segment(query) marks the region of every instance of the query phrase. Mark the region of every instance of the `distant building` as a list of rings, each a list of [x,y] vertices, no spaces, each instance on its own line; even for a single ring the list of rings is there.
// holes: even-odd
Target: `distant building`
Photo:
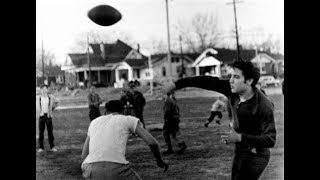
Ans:
[[[118,40],[114,43],[110,44],[89,44],[89,50],[90,60],[91,78],[93,85],[123,87],[125,83],[136,79],[142,83],[147,83],[151,79],[156,79],[160,81],[168,79],[169,67],[167,59],[167,54],[159,54],[151,56],[152,71],[149,70],[149,62],[147,57],[140,53],[139,46],[136,50],[120,40]],[[88,82],[89,77],[88,54],[86,53],[69,53],[61,69],[66,73],[66,85],[77,86],[85,84]],[[172,53],[172,70],[173,78],[178,79],[182,69],[183,61],[186,68],[193,60],[186,55],[180,57],[179,54]]]
[[[178,79],[184,76],[191,76],[194,74],[193,73],[189,67],[194,60],[190,58],[187,54],[183,55],[178,54],[173,52],[171,52],[171,68],[172,72],[171,77],[174,80]],[[160,81],[167,81],[169,78],[170,70],[169,66],[168,57],[166,53],[164,54],[159,54],[153,55],[151,56],[152,62],[152,67],[153,71],[154,79]],[[184,75],[183,72],[183,67],[184,69]]]
[[[140,53],[138,49],[134,49],[118,39],[115,43],[109,44],[90,44],[89,47],[90,67],[91,71],[91,80],[94,85],[111,86],[117,86],[117,84],[121,84],[122,80],[129,81],[136,79],[143,80],[143,76],[141,76],[144,70],[147,66],[147,57]],[[81,83],[86,83],[89,79],[88,55],[85,51],[84,53],[69,53],[61,69],[66,72],[66,82],[68,85],[77,86]]]
[[[235,50],[220,48],[208,48],[200,54],[197,58],[192,64],[191,68],[193,68],[196,76],[201,75],[208,75],[215,76],[221,78],[228,78],[230,75],[230,66],[237,58],[237,51]],[[284,68],[284,56],[281,54],[274,54],[269,51],[261,51],[259,52],[255,50],[240,50],[240,57],[244,60],[253,62],[260,70],[261,76],[268,75],[273,75],[275,78],[283,76]]]
[[[53,66],[45,66],[44,72],[45,70],[44,77],[44,83],[49,86],[60,85],[64,85],[65,81],[65,78],[64,73],[61,69],[61,67],[56,65],[51,65]],[[36,68],[36,86],[41,86],[39,85],[43,84],[42,75],[42,71]]]
[[[208,75],[217,77],[221,78],[221,66],[222,62],[221,62],[214,57],[213,55],[218,53],[217,51],[212,48],[208,48],[200,54],[200,56],[192,63],[191,67],[195,69],[195,74],[196,76],[203,75]]]

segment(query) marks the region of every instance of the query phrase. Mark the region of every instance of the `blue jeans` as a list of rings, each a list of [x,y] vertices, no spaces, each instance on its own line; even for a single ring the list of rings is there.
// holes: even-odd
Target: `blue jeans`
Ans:
[[[270,153],[269,151],[262,153],[254,153],[250,151],[246,151],[248,152],[239,152],[235,154],[233,162],[232,171],[232,180],[258,180],[264,170],[268,164],[268,163],[270,159]]]
[[[103,162],[97,162],[85,164],[82,164],[81,168],[83,173],[82,174],[82,175],[84,179],[98,180],[141,180],[141,179],[137,173],[131,168],[129,164],[123,164],[111,162],[101,161]]]

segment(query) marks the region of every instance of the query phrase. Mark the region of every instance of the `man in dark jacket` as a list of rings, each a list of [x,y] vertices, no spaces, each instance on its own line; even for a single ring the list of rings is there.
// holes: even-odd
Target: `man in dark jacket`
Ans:
[[[137,117],[143,125],[144,129],[145,127],[145,123],[143,117],[143,113],[144,107],[146,103],[146,101],[142,93],[135,89],[137,84],[135,82],[131,81],[129,84],[129,92],[131,93],[132,97],[132,101],[133,109],[135,117]]]
[[[133,95],[130,91],[126,90],[122,90],[121,92],[121,96],[120,101],[123,103],[124,107],[124,115],[129,115],[134,116],[133,107]]]
[[[163,135],[167,146],[167,151],[164,152],[164,154],[169,154],[173,153],[173,150],[170,137],[172,136],[173,140],[177,143],[180,149],[179,148],[178,154],[182,154],[185,150],[187,147],[184,141],[179,141],[177,137],[179,131],[180,115],[180,111],[173,91],[172,93],[167,93],[167,95],[165,98],[164,107],[163,105],[164,117]]]
[[[95,86],[91,86],[90,89],[90,94],[89,92],[87,99],[88,97],[89,110],[89,114],[90,122],[96,118],[100,116],[101,116],[100,109],[99,110],[100,105],[102,102],[100,97],[95,91]]]
[[[273,104],[256,86],[260,76],[259,70],[249,61],[240,60],[233,63],[231,76],[230,80],[221,80],[217,77],[205,76],[198,76],[181,79],[169,85],[166,90],[168,92],[187,87],[196,87],[219,92],[228,97],[233,119],[231,125],[232,129],[228,132],[222,133],[221,139],[227,144],[230,143],[235,143],[235,152],[232,169],[232,180],[257,180],[259,178],[266,167],[270,159],[270,148],[274,147],[276,140],[276,132],[274,116],[274,108]]]

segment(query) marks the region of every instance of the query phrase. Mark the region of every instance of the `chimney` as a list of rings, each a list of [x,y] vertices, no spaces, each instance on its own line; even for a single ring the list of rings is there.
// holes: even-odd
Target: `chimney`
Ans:
[[[139,54],[140,52],[140,44],[138,42],[137,46],[137,50]]]
[[[104,60],[106,58],[105,51],[105,47],[103,42],[100,43],[101,56]]]

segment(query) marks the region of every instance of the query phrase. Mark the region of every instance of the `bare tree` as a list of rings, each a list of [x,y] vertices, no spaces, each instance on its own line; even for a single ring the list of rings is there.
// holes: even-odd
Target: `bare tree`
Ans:
[[[264,29],[261,27],[257,27],[250,30],[245,31],[240,28],[239,28],[238,32],[239,40],[240,47],[243,49],[252,49],[265,50],[269,50],[272,52],[278,53],[282,52],[281,36],[276,36],[270,33],[266,33]],[[234,27],[230,28],[229,32],[224,35],[223,42],[223,46],[225,47],[232,48],[236,48],[236,35]]]
[[[155,40],[154,38],[151,42],[152,46],[152,52],[155,54],[166,53],[167,51],[167,43],[162,40]]]
[[[56,64],[55,61],[55,56],[51,51],[45,50],[43,52],[43,59],[44,65],[45,67],[50,66],[54,66],[52,65]],[[39,68],[37,69],[42,70],[42,50],[40,49],[36,49],[36,68]]]
[[[197,13],[191,20],[189,23],[181,22],[181,20],[177,27],[178,32],[182,37],[182,42],[188,44],[188,49],[186,49],[186,51],[197,52],[201,52],[210,47],[215,47],[217,44],[221,36],[221,33],[219,32],[218,25],[217,15],[214,16],[212,13]]]

